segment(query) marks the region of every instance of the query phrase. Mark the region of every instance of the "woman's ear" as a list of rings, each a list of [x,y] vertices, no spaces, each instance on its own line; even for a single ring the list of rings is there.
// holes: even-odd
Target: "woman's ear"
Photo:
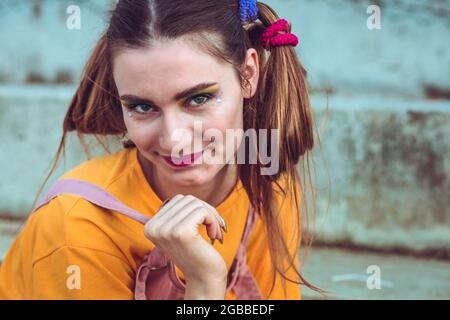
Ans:
[[[244,98],[248,99],[252,98],[255,94],[257,89],[259,77],[259,60],[257,51],[253,48],[247,49],[246,59],[244,63],[242,68],[244,76],[249,82],[244,82],[244,90],[243,92]]]

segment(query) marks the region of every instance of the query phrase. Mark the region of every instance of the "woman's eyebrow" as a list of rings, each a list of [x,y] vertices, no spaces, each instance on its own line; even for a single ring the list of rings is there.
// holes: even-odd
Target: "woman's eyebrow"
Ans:
[[[190,96],[200,91],[208,89],[214,86],[216,86],[219,84],[216,82],[212,82],[208,83],[201,83],[193,87],[187,89],[175,95],[174,100],[177,101]],[[138,103],[144,103],[153,105],[157,106],[156,105],[151,99],[144,98],[134,95],[124,95],[120,97],[120,100],[129,103],[133,104]]]

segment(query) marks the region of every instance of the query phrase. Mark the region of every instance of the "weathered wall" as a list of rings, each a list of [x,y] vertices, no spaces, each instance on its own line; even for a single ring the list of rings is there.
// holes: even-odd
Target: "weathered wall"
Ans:
[[[337,90],[361,90],[373,92],[394,92],[418,96],[426,93],[430,86],[448,90],[450,86],[450,44],[448,37],[450,30],[450,0],[434,1],[412,1],[408,0],[390,1],[346,0],[333,1],[329,0],[268,0],[267,3],[277,10],[280,16],[292,22],[294,32],[300,37],[300,44],[297,49],[310,73],[310,82],[313,88]],[[110,7],[114,0],[37,0],[25,2],[20,0],[2,0],[0,6],[0,42],[6,44],[0,51],[0,81],[8,83],[21,83],[40,79],[48,82],[69,81],[76,82],[90,50],[103,29],[107,17],[104,10]],[[367,6],[378,3],[381,7],[381,30],[371,30],[367,29]],[[81,30],[68,30],[66,26],[68,5],[77,4],[81,10]]]
[[[329,110],[323,109],[326,101],[320,98],[314,99],[318,125],[322,124],[321,134],[322,148],[316,149],[314,156],[317,160],[318,186],[325,190],[320,191],[317,229],[321,239],[330,242],[344,242],[381,248],[394,247],[413,248],[419,250],[429,248],[450,248],[450,111],[448,102],[432,102],[424,100],[395,99],[371,97],[367,96],[361,97],[334,96],[329,99]],[[328,190],[331,197],[328,201]]]
[[[368,30],[366,26],[368,1],[314,1],[274,0],[267,2],[293,24],[294,31],[300,38],[299,54],[309,73],[309,82],[314,95],[314,109],[321,136],[322,150],[316,149],[318,183],[320,188],[317,227],[319,239],[331,243],[361,244],[376,248],[401,246],[415,249],[428,248],[450,248],[450,162],[449,139],[450,43],[448,39],[450,28],[450,1],[410,1],[380,2],[382,13],[382,30]],[[76,1],[57,1],[39,0],[31,1],[1,0],[0,5],[0,41],[3,45],[0,54],[0,213],[15,216],[26,215],[32,200],[49,167],[60,137],[63,117],[87,57],[104,26],[105,18],[104,10],[112,2],[108,0]],[[60,166],[50,182],[63,172],[84,160],[82,150],[77,143],[70,143],[66,167]],[[81,30],[66,29],[67,6],[77,3],[81,9]],[[330,93],[329,108],[326,113],[326,102],[321,95],[323,91]],[[330,202],[326,191],[330,180]]]
[[[75,90],[73,87],[50,87],[40,86],[26,87],[4,86],[0,88],[0,148],[1,152],[0,163],[0,215],[21,216],[27,215],[37,191],[47,174],[53,158],[56,153],[62,133],[62,125],[65,113],[70,100]],[[68,146],[66,151],[67,159],[66,164],[62,158],[58,169],[52,177],[50,183],[64,172],[87,159],[82,147],[79,143],[75,134],[70,134],[68,142]],[[94,147],[92,157],[101,154],[102,150],[95,145],[95,140],[87,138],[87,143]]]

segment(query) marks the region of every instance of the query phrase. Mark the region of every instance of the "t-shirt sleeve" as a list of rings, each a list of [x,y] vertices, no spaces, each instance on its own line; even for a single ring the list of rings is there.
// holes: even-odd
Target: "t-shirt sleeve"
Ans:
[[[66,246],[62,246],[48,255],[35,262],[33,266],[33,292],[32,299],[39,299],[66,300],[129,300],[133,299],[133,289],[134,283],[133,272],[127,263],[121,258],[95,249]]]

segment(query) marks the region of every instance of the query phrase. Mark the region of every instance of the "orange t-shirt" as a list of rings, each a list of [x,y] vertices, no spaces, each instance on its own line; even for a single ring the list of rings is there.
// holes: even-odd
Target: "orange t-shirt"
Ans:
[[[96,206],[79,196],[64,194],[57,197],[33,213],[7,253],[0,270],[0,299],[133,299],[134,277],[143,258],[155,245],[145,237],[142,224],[118,213]],[[86,162],[66,173],[60,178],[75,178],[97,184],[112,194],[128,206],[150,217],[154,215],[162,203],[147,181],[137,158],[137,148],[122,150],[114,154],[96,158]],[[278,275],[272,294],[267,298],[272,282],[271,261],[265,228],[259,216],[247,245],[247,263],[265,299],[301,299],[301,290],[299,285],[291,282],[286,283],[287,290],[285,295]],[[229,231],[224,234],[224,245],[216,241],[214,246],[223,257],[229,269],[237,251],[246,222],[249,200],[239,180],[237,185],[227,198],[216,208],[226,222]],[[290,201],[285,201],[286,206],[283,205],[283,225],[292,227],[293,210],[289,209]],[[79,287],[71,285],[74,274],[79,276]],[[204,226],[199,230],[205,240],[210,241]],[[226,299],[236,299],[235,293],[231,291],[226,294]],[[287,271],[288,278],[296,279],[294,271]],[[177,268],[179,278],[184,279],[182,272]],[[291,242],[290,250],[296,250],[295,244]]]

